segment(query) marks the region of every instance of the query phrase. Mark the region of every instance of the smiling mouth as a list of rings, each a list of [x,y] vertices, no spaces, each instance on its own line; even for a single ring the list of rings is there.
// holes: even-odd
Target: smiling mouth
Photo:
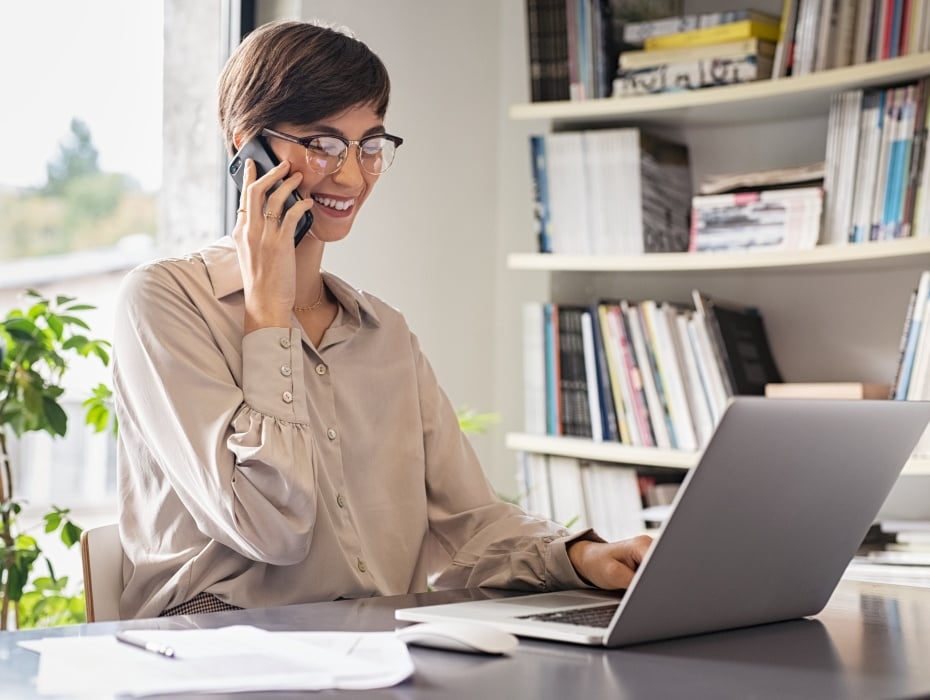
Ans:
[[[336,199],[331,197],[319,195],[311,195],[312,199],[319,205],[337,212],[344,213],[353,208],[356,202],[355,198],[345,199]]]

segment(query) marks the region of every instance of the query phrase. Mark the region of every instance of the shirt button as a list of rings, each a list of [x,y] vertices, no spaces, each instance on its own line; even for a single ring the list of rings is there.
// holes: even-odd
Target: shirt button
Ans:
[[[292,372],[291,367],[286,364],[281,366],[280,371],[280,372],[283,376],[287,377],[291,376]]]
[[[282,395],[282,400],[286,403],[291,403],[293,400],[293,396],[291,392],[287,391],[285,391]]]
[[[326,374],[327,370],[327,368],[325,364],[319,363],[321,364],[316,365],[315,370],[317,374],[321,376]]]
[[[279,342],[282,348],[286,348],[284,349],[290,348],[291,344],[290,339],[287,337],[282,337]]]
[[[335,440],[337,436],[337,433],[335,429],[331,428],[327,430],[327,437],[331,440]]]
[[[336,501],[339,508],[344,508],[345,506],[345,498],[340,493],[337,497]]]
[[[357,561],[357,567],[359,571],[363,573],[367,571],[367,566],[363,560],[359,559]]]

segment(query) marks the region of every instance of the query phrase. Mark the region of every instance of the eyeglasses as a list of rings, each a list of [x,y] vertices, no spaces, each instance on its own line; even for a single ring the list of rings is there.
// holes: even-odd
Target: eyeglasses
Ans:
[[[334,135],[312,135],[305,137],[297,137],[264,127],[262,134],[298,144],[304,147],[306,162],[313,171],[322,175],[332,174],[340,169],[345,163],[349,147],[353,145],[357,146],[357,155],[361,168],[370,174],[379,175],[385,172],[393,162],[396,150],[403,142],[402,138],[388,134],[374,134],[355,141]]]

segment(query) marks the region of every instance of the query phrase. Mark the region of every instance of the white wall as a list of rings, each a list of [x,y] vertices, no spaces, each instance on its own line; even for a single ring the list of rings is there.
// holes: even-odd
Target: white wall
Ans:
[[[349,4],[335,0],[304,0],[300,16],[347,25],[381,57],[391,74],[392,95],[385,126],[405,139],[391,170],[385,175],[364,207],[348,240],[328,247],[323,265],[401,309],[416,332],[453,404],[483,411],[509,411],[495,396],[496,331],[499,306],[512,303],[497,290],[499,260],[497,228],[501,194],[497,169],[502,148],[499,131],[501,119],[499,32],[501,5],[493,0],[419,2],[415,0],[357,0]],[[503,429],[499,427],[474,441],[491,478],[506,492],[512,492],[512,459],[496,455],[496,446],[503,443]],[[522,205],[528,202],[529,193],[520,193]],[[522,2],[510,0],[506,4],[522,8]]]

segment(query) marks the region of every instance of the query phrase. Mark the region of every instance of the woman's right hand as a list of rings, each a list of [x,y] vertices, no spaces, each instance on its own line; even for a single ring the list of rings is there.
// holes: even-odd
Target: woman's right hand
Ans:
[[[294,235],[299,220],[314,204],[310,198],[300,200],[281,217],[286,198],[300,185],[303,176],[299,171],[288,174],[291,163],[284,161],[261,177],[256,179],[256,164],[249,158],[246,162],[237,219],[232,235],[237,250],[243,281],[245,304],[245,334],[263,327],[289,327],[296,293],[296,265]],[[269,195],[271,188],[280,181],[280,186]]]

